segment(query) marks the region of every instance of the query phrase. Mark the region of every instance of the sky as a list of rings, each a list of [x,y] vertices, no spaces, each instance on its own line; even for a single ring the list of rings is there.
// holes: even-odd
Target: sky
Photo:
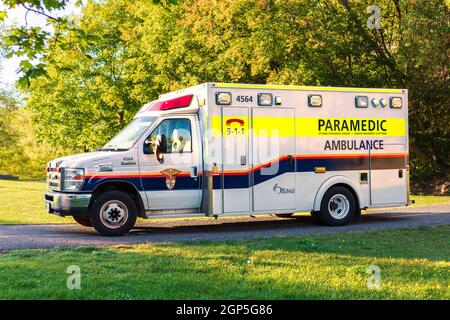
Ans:
[[[21,58],[14,57],[9,59],[3,58],[5,57],[0,57],[0,62],[1,66],[0,71],[0,82],[6,84],[13,84],[19,78],[19,74],[16,72],[19,67],[19,65]],[[25,24],[25,17],[26,11],[23,7],[19,7],[12,10],[8,11],[8,16],[6,20],[5,18],[5,23],[7,26],[12,24],[23,25]],[[29,26],[39,26],[43,28],[47,28],[47,30],[51,31],[51,26],[50,28],[46,26],[46,21],[45,17],[40,16],[33,13],[29,12],[27,16],[27,21]],[[64,10],[54,11],[53,10],[52,15],[60,16],[75,13],[79,13],[80,10],[81,9],[75,6],[75,0],[69,2],[68,6]],[[0,11],[5,9],[4,5],[0,2]]]

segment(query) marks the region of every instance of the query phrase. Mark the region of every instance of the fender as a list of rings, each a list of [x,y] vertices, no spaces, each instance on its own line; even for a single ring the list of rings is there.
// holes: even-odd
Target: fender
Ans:
[[[313,211],[319,211],[321,202],[324,195],[327,190],[334,185],[339,184],[343,184],[347,185],[352,188],[357,198],[356,200],[359,204],[359,208],[363,207],[366,202],[364,198],[360,192],[356,184],[349,178],[345,176],[339,175],[331,177],[324,181],[317,191],[314,202]]]
[[[128,181],[118,180],[110,180],[104,179],[99,183],[98,183],[90,193],[93,195],[99,190],[104,187],[109,185],[116,186],[118,191],[130,192],[137,198],[138,204],[137,203],[139,213],[138,214],[139,217],[145,217],[145,213],[146,207],[144,204],[145,203],[143,198],[137,187],[132,183]],[[91,197],[89,205],[89,208],[94,200],[94,197]]]

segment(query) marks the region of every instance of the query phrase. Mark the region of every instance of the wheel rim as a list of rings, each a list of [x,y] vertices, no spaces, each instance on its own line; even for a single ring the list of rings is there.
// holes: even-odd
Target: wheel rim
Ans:
[[[329,212],[332,217],[336,219],[341,219],[345,218],[348,214],[349,213],[350,205],[348,200],[347,197],[341,194],[336,194],[329,200],[328,207]]]
[[[128,209],[124,203],[118,200],[111,200],[102,205],[100,212],[100,219],[104,225],[110,228],[118,228],[124,225],[128,219]]]

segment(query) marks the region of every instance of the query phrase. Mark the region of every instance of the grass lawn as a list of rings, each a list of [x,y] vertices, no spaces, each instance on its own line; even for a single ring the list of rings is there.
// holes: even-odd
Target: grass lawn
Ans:
[[[32,223],[36,224],[43,223],[70,223],[74,222],[72,218],[61,218],[54,215],[46,214],[44,206],[44,193],[46,189],[46,184],[43,182],[32,182],[14,181],[0,180],[0,224],[23,224]]]
[[[45,212],[43,200],[43,196],[47,185],[43,182],[36,182],[14,181],[0,180],[0,224],[50,224],[75,223],[71,217],[62,218]],[[450,196],[411,196],[411,198],[416,200],[415,206],[441,204],[446,203],[450,203]],[[141,222],[146,220],[140,218]]]
[[[0,255],[0,299],[7,299],[450,299],[450,226],[432,227],[378,231],[367,233],[343,234],[298,238],[292,237],[216,242],[210,241],[120,246],[105,248],[82,247],[75,249],[25,250],[5,252]],[[68,290],[66,284],[68,275],[66,271],[69,265],[78,265],[81,272],[81,290]],[[370,275],[366,269],[373,264],[381,269],[380,289],[369,289],[366,284]]]

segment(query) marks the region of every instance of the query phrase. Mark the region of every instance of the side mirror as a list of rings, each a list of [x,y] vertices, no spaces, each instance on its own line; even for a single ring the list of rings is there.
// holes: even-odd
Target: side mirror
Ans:
[[[157,161],[158,161],[161,163],[165,162],[164,161],[164,159],[163,154],[167,152],[167,140],[165,135],[163,134],[161,134],[157,136],[155,141],[154,150],[156,157]]]

